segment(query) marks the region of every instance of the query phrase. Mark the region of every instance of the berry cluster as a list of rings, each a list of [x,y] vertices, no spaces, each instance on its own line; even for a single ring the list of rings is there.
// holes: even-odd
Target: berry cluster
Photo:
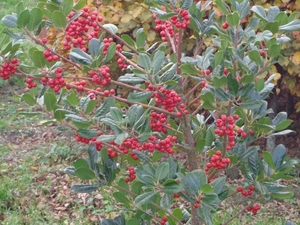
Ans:
[[[263,41],[265,40],[261,41],[261,46],[260,44],[259,49],[261,49],[260,53],[259,51],[260,55],[260,56],[264,57],[268,54],[268,50],[267,50],[265,41]]]
[[[200,207],[200,202],[201,201],[197,200],[196,201],[193,205],[194,208],[196,209]]]
[[[252,213],[254,216],[261,208],[261,206],[259,204],[255,204],[252,206],[247,207],[247,211],[249,212],[253,212]]]
[[[104,46],[103,51],[103,55],[106,55],[108,51],[110,43],[114,42],[113,41],[113,38],[104,38],[103,40]],[[118,64],[121,69],[126,69],[127,67],[127,66],[122,58],[118,58],[117,61]],[[121,53],[122,51],[122,45],[118,44],[116,46],[116,51]],[[115,56],[117,56],[117,53],[115,53]]]
[[[209,164],[208,162],[205,169],[206,173],[210,168],[217,168],[219,170],[226,168],[226,166],[230,164],[230,159],[228,158],[223,158],[221,157],[222,153],[219,149],[211,158]]]
[[[43,54],[44,58],[49,62],[56,61],[59,59],[59,56],[50,51],[51,50],[45,49]]]
[[[42,84],[44,85],[48,84],[50,88],[51,88],[55,91],[53,92],[58,92],[62,87],[66,86],[66,83],[62,75],[63,71],[64,70],[60,67],[58,67],[55,71],[55,78],[49,78],[49,76],[47,73],[45,77],[40,80],[42,80]]]
[[[160,113],[152,112],[150,116],[150,126],[153,131],[154,131],[160,132],[167,133],[166,123],[167,119],[166,118],[166,114],[164,113]]]
[[[95,144],[97,151],[101,151],[102,147],[103,147],[101,142],[97,141],[96,142],[97,137],[90,138],[86,138],[82,137],[77,133],[75,133],[76,141],[79,142],[87,144]],[[100,133],[97,135],[99,136],[102,134]]]
[[[231,116],[221,115],[221,117],[220,118],[216,120],[216,124],[217,128],[215,130],[215,134],[221,137],[223,136],[227,137],[227,141],[226,150],[231,150],[231,149],[235,144],[235,139],[236,133],[234,129],[235,127],[235,121],[239,119],[239,116],[237,115]]]
[[[178,9],[178,15],[175,15],[171,17],[171,22],[176,28],[180,29],[184,29],[189,26],[190,22],[189,20],[190,18],[188,11],[189,10]]]
[[[125,178],[125,181],[126,183],[134,181],[136,177],[136,175],[135,171],[133,167],[129,167],[128,170],[128,176],[129,177]]]
[[[85,80],[80,80],[82,81],[71,82],[70,85],[78,86],[77,87],[77,89],[79,92],[84,91],[84,88],[87,83]]]
[[[164,218],[163,216],[160,222],[160,225],[165,225],[167,223],[168,219],[165,215]]]
[[[249,135],[247,133],[240,128],[235,132],[238,132],[236,133],[242,137],[243,138],[245,138]],[[249,130],[249,134],[252,135],[256,134],[255,133],[255,131],[253,130]]]
[[[237,192],[240,192],[243,196],[248,197],[246,196],[250,196],[252,195],[254,190],[255,190],[255,187],[252,185],[248,187],[248,190],[244,189],[240,186],[237,187]]]
[[[33,81],[31,78],[27,77],[25,81],[26,81],[27,87],[28,88],[30,89],[35,87],[38,85],[34,82]]]
[[[174,35],[174,30],[172,25],[171,22],[158,19],[157,18],[155,14],[153,14],[153,16],[155,20],[156,25],[155,29],[160,32],[160,36],[161,36],[163,41],[166,42],[168,41],[168,37],[172,38],[176,35]]]
[[[70,50],[72,46],[73,47],[77,47],[80,48],[84,51],[86,52],[87,51],[86,46],[87,42],[93,38],[97,38],[99,35],[99,31],[100,29],[97,22],[97,21],[100,22],[104,19],[100,16],[99,16],[97,11],[93,11],[92,13],[88,7],[84,7],[81,12],[81,15],[77,18],[74,17],[78,16],[73,11],[69,14],[67,18],[68,22],[72,21],[66,30],[67,36],[66,34],[65,40],[63,44],[66,50]]]
[[[92,99],[96,99],[96,94],[97,92],[101,92],[102,91],[101,88],[96,88],[96,90],[90,90],[86,92],[86,93],[92,101]]]
[[[176,106],[181,102],[182,98],[173,90],[166,89],[161,86],[158,86],[157,91],[154,86],[150,84],[147,88],[147,90],[152,91],[153,91],[152,98],[156,98],[156,104],[161,105],[168,111],[171,112],[173,112]],[[185,108],[184,104],[180,104],[180,107],[183,112],[183,113],[187,114],[188,112]],[[181,115],[181,113],[179,111],[178,116],[182,116]]]
[[[108,66],[104,65],[99,69],[95,69],[88,72],[89,74],[92,78],[92,82],[98,85],[106,86],[107,84],[111,82],[110,73],[110,68]]]
[[[160,139],[153,135],[149,137],[148,141],[144,142],[145,143],[140,143],[137,138],[126,138],[123,142],[119,147],[120,151],[122,151],[124,155],[129,153],[131,157],[135,160],[138,160],[138,156],[133,152],[131,150],[154,152],[156,150],[165,153],[171,154],[173,153],[172,144],[177,141],[177,137],[168,135],[165,139]],[[113,148],[108,148],[108,153],[112,158],[117,156],[118,155]],[[117,144],[111,143],[112,145],[116,145]]]
[[[11,77],[9,76],[15,74],[16,71],[19,64],[19,60],[15,58],[11,58],[9,62],[5,61],[2,65],[2,68],[0,70],[0,76],[3,80],[7,80]]]

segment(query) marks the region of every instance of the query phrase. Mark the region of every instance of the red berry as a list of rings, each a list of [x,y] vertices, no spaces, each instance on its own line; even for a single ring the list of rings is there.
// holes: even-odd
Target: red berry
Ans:
[[[227,68],[224,68],[223,73],[226,75],[228,75],[229,72]]]
[[[254,191],[255,190],[255,186],[251,185],[249,188],[249,190]]]
[[[47,38],[43,38],[42,41],[43,44],[45,44],[49,41],[48,40]]]
[[[228,22],[227,21],[223,23],[222,26],[223,29],[227,29],[229,26]]]
[[[249,130],[249,134],[252,135],[256,134],[255,133],[255,131],[253,130]]]
[[[244,189],[240,186],[237,187],[237,192],[242,192],[243,190]]]

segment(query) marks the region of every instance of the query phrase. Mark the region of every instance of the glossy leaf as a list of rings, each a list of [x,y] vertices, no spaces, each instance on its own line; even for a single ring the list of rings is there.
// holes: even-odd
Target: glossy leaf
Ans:
[[[24,100],[27,104],[31,105],[35,105],[38,103],[36,101],[31,94],[27,93],[26,93],[22,95],[23,102]]]
[[[152,192],[147,192],[140,195],[135,198],[134,203],[137,207],[141,206],[142,205],[150,203],[155,199],[158,194],[159,193],[152,191],[154,192],[150,191]]]
[[[47,111],[51,111],[55,109],[56,107],[56,100],[57,100],[55,95],[53,93],[47,92],[49,93],[45,93],[44,96],[44,103],[46,107]]]
[[[142,102],[147,100],[150,99],[151,95],[152,97],[152,92],[130,92],[128,96],[127,100],[133,102]]]
[[[30,17],[29,21],[27,25],[27,29],[30,31],[32,31],[40,24],[42,20],[43,14],[42,10],[38,8],[35,8],[31,9],[30,13]]]
[[[101,186],[105,184],[76,184],[78,185],[74,185],[71,187],[71,191],[77,193],[89,193],[94,191],[96,190]]]
[[[284,158],[286,155],[286,147],[285,149],[284,145],[281,144],[277,146],[276,147],[274,150],[272,155],[273,159],[276,169],[279,169],[283,162]]]
[[[113,107],[115,103],[115,99],[111,97],[107,97],[109,98],[106,98],[104,102],[96,111],[96,117],[101,117],[105,115],[110,112],[110,107]]]
[[[5,15],[2,19],[2,23],[9,27],[14,28],[16,28],[18,26],[17,23],[17,16],[15,15]]]
[[[54,25],[58,28],[65,28],[67,23],[65,14],[62,12],[57,10],[52,13],[52,18]]]
[[[23,10],[19,15],[18,14],[17,23],[18,27],[22,28],[26,27],[26,26],[29,21],[30,17],[30,13],[28,9]]]

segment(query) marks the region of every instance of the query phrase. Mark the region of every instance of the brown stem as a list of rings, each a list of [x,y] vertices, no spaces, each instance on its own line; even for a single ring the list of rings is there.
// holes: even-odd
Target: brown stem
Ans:
[[[221,225],[228,225],[229,223],[230,222],[236,218],[246,210],[246,208],[244,208],[241,210],[229,219],[224,223]]]

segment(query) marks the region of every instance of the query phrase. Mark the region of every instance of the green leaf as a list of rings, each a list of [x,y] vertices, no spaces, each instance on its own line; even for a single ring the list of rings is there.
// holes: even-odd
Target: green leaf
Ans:
[[[145,70],[150,71],[151,65],[151,59],[148,55],[144,53],[140,53],[138,60],[139,61],[139,65],[145,69]]]
[[[68,167],[64,169],[64,172],[69,174],[75,176],[75,168],[73,167]]]
[[[28,93],[26,93],[22,95],[22,100],[26,102],[27,104],[32,105],[36,105],[37,103],[35,99],[34,100],[33,96]]]
[[[92,38],[89,43],[89,52],[94,56],[98,56],[98,55],[100,48],[100,41],[98,39]]]
[[[207,129],[205,137],[205,146],[211,146],[213,142],[215,137],[214,129],[212,126],[208,129]]]
[[[165,193],[173,194],[178,193],[183,190],[183,188],[181,184],[174,180],[170,179],[168,180],[166,180],[163,184],[163,190],[161,190]]]
[[[122,121],[123,117],[123,113],[122,112],[119,108],[115,107],[111,107],[110,110],[110,114],[112,118],[113,119],[117,121]]]
[[[33,117],[39,115],[41,115],[41,113],[37,112],[20,112],[16,114],[19,115],[23,115],[27,117]]]
[[[164,162],[160,164],[159,165],[157,169],[156,168],[155,177],[157,181],[163,180],[168,174],[169,172],[169,166],[167,162]]]
[[[126,207],[130,207],[130,202],[128,198],[123,193],[119,192],[114,192],[113,195],[116,201],[121,203],[125,205]]]
[[[261,56],[260,58],[260,54],[258,50],[253,50],[248,53],[249,58],[253,61],[258,65],[262,65],[263,62]]]
[[[34,51],[32,55],[30,55],[32,61],[37,68],[43,68],[45,66],[46,62],[45,57],[44,59],[43,52],[38,50],[36,51]]]
[[[75,62],[83,65],[90,65],[92,63],[93,59],[91,56],[84,52],[80,49],[79,48],[75,48],[74,50],[73,48],[69,54],[70,59]]]
[[[79,116],[72,114],[67,114],[66,117],[66,119],[70,119],[77,128],[85,128],[89,127],[92,123],[91,121],[87,121],[87,120]]]
[[[217,6],[217,7],[222,13],[226,15],[230,13],[229,12],[224,1],[222,0],[216,0],[215,2]]]
[[[212,193],[214,190],[213,186],[209,184],[204,184],[206,185],[201,186],[200,191],[205,194]]]
[[[279,31],[292,31],[299,30],[300,28],[300,20],[294,20],[292,21],[287,24],[283,25],[279,27]]]
[[[98,160],[98,152],[95,144],[90,144],[88,148],[88,154],[89,156],[88,161],[89,159],[91,169],[95,171],[97,175],[98,176],[99,176],[98,171],[97,158]]]
[[[30,14],[30,18],[27,25],[27,29],[30,31],[32,31],[40,24],[42,20],[43,14],[42,10],[38,8],[33,8],[32,10],[31,8]]]
[[[44,96],[44,103],[46,107],[47,111],[51,111],[55,109],[56,107],[56,101],[57,101],[56,97],[53,93],[47,92],[49,93],[45,93]]]
[[[186,181],[188,185],[190,188],[191,194],[196,195],[197,195],[201,185],[200,186],[200,181],[199,181],[197,176],[194,173],[188,172],[186,174]]]
[[[97,103],[97,101],[93,99],[91,99],[88,97],[87,97],[88,99],[87,104],[84,105],[83,110],[84,108],[84,113],[87,114],[91,113],[94,109]]]
[[[214,64],[216,68],[218,65],[222,65],[221,64],[224,60],[224,51],[222,50],[220,50],[216,52],[214,59]],[[222,1],[221,1],[222,3],[224,2]],[[217,4],[217,1],[216,2]]]
[[[276,21],[272,22],[268,22],[265,27],[265,28],[263,29],[268,30],[270,31],[274,34],[278,33],[279,27],[279,23]]]
[[[80,158],[78,159],[74,162],[73,163],[74,168],[75,166],[75,170],[80,168],[84,168],[88,169],[90,168],[88,162],[84,159]]]
[[[216,88],[215,91],[216,97],[220,99],[222,102],[226,102],[229,101],[230,97],[229,94],[222,89],[220,88]]]
[[[263,104],[260,101],[256,100],[251,100],[249,101],[245,101],[240,103],[240,107],[245,108],[243,109],[253,110],[257,109]]]
[[[79,178],[83,180],[90,180],[95,178],[95,174],[92,170],[85,168],[82,167],[75,170],[75,175]]]
[[[275,169],[275,165],[271,154],[269,152],[265,151],[264,150],[263,155],[264,160],[268,165],[269,166],[274,170]]]
[[[130,92],[128,96],[127,100],[131,102],[140,102],[147,101],[152,96],[152,92],[151,91],[149,92]]]
[[[276,131],[284,130],[285,129],[289,127],[290,125],[291,123],[292,125],[293,120],[287,119],[289,120],[286,120],[281,123],[276,125],[275,130]]]
[[[79,0],[74,6],[74,8],[75,10],[79,10],[83,8],[85,5],[86,7],[86,0]]]
[[[234,78],[233,77],[231,74],[229,74],[227,80],[228,80],[228,84],[229,92],[234,96],[236,96],[238,92],[239,86],[238,81]]]
[[[98,135],[98,131],[89,129],[78,129],[77,132],[80,136],[86,138],[90,138],[97,137]]]
[[[118,27],[113,24],[104,24],[103,27],[111,32],[115,34],[118,32]]]
[[[172,194],[170,194],[164,193],[162,196],[161,200],[160,201],[160,206],[165,209],[170,209],[170,208],[172,201],[172,196],[173,198]]]
[[[210,183],[214,189],[214,193],[219,194],[221,193],[225,185],[226,180],[226,176],[221,176],[223,177],[218,177],[217,179],[213,180],[214,181]]]
[[[52,13],[52,18],[54,25],[58,28],[63,28],[61,29],[65,28],[67,23],[65,14],[62,12],[57,10]]]
[[[127,112],[127,114],[126,115],[129,121],[129,125],[131,126],[135,126],[133,125],[141,118],[144,113],[144,110],[142,106],[138,105],[132,105]]]
[[[227,17],[227,21],[230,26],[237,26],[239,24],[240,20],[239,16],[237,12],[233,12],[232,14],[227,14],[226,19]]]
[[[104,116],[108,113],[110,112],[110,108],[114,106],[115,102],[115,99],[111,97],[107,97],[109,98],[106,98],[104,102],[96,111],[96,117],[100,117]]]
[[[265,10],[262,6],[258,5],[256,5],[251,8],[251,9],[256,15],[257,16],[262,19],[266,21],[267,21],[267,17],[265,11]]]
[[[134,41],[130,36],[126,34],[122,34],[121,36],[122,40],[123,40],[129,45],[133,47],[135,47],[136,43]]]
[[[137,207],[141,206],[142,205],[150,203],[156,198],[158,194],[159,193],[155,192],[150,191],[152,192],[147,192],[140,195],[135,198],[134,203]]]
[[[197,213],[202,220],[203,218],[203,222],[204,221],[206,225],[213,225],[212,218],[212,216],[210,210],[204,206],[201,205],[200,208],[197,209]]]
[[[136,35],[136,44],[138,49],[144,48],[146,41],[146,35],[143,29],[144,28],[141,28],[137,30]]]
[[[18,14],[17,24],[19,28],[23,28],[26,27],[26,26],[29,21],[30,17],[30,13],[28,9],[23,10],[19,15]]]
[[[18,19],[16,15],[5,15],[2,19],[2,23],[9,27],[14,28],[16,28],[18,26],[17,23],[17,19]]]
[[[281,112],[279,113],[278,113],[274,119],[272,121],[272,125],[276,125],[275,126],[283,122],[287,119],[287,113],[285,112]]]
[[[78,185],[74,185],[71,187],[71,191],[77,193],[89,193],[94,191],[98,189],[99,187],[105,185],[103,184],[76,184]]]
[[[74,92],[72,92],[66,96],[66,99],[69,104],[73,106],[77,106],[79,104],[79,100],[77,96]]]
[[[272,193],[271,195],[276,198],[281,199],[286,199],[291,198],[295,195],[294,194],[293,192],[275,192],[277,193]]]
[[[188,9],[192,6],[193,2],[193,0],[181,0],[180,3],[182,9]]]
[[[279,55],[281,51],[281,45],[279,44],[276,44],[272,45],[269,49],[268,55],[270,58],[274,58],[278,56],[279,56]]]
[[[108,49],[107,53],[103,60],[103,63],[105,63],[109,61],[114,57],[116,50],[116,44],[115,42],[111,42]]]
[[[61,5],[63,14],[64,12],[65,17],[69,15],[68,14],[72,11],[73,5],[73,0],[63,0],[62,4]]]
[[[200,183],[200,187],[203,185],[207,184],[207,177],[204,171],[199,169],[195,170],[191,172],[196,176]]]
[[[277,145],[273,152],[272,157],[273,157],[273,161],[275,165],[276,170],[279,169],[283,162],[284,158],[286,155],[286,149],[284,145],[280,144],[278,145]]]
[[[155,53],[153,57],[152,64],[151,62],[151,67],[153,70],[153,74],[156,74],[159,70],[160,72],[161,66],[165,57],[165,53],[164,52],[159,50],[160,51],[155,52]]]
[[[116,136],[117,135],[102,135],[98,137],[97,140],[97,141],[102,142],[110,142],[115,140]]]

